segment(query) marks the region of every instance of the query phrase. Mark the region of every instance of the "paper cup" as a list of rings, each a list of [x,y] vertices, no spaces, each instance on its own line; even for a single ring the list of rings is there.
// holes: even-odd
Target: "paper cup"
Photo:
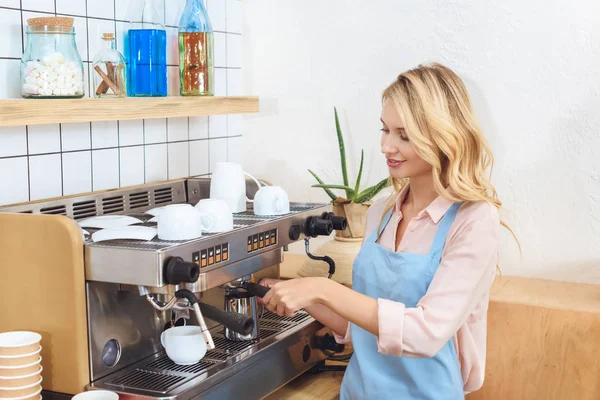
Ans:
[[[0,356],[0,368],[5,367],[18,367],[16,366],[22,367],[31,364],[35,362],[40,358],[41,345],[37,350],[31,353],[22,355],[14,356],[16,355],[10,356]]]
[[[103,390],[91,390],[84,392],[80,393],[73,397],[72,400],[118,400],[120,396],[116,393],[111,391]]]
[[[40,365],[37,371],[28,375],[19,376],[7,377],[0,376],[0,387],[5,388],[14,388],[27,386],[36,383],[40,379],[42,370],[44,369]]]
[[[34,352],[39,348],[41,339],[42,338],[40,334],[34,332],[20,331],[14,331],[12,332],[8,332],[0,333],[0,356],[16,356],[28,354]]]
[[[26,395],[26,396],[13,399],[11,400],[42,400],[42,396],[41,394],[42,390],[41,386],[37,392],[32,395]]]
[[[26,365],[18,366],[8,366],[4,367],[0,366],[0,377],[16,377],[28,375],[34,373],[39,370],[42,358],[40,355],[35,362]]]
[[[10,388],[0,387],[0,399],[13,399],[33,397],[37,394],[41,393],[41,388],[42,378],[40,377],[37,382],[30,385],[19,387],[14,388]]]

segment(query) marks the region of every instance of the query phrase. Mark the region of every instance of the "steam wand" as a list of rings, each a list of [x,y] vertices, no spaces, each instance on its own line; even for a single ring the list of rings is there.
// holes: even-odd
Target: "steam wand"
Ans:
[[[333,259],[328,256],[316,256],[310,253],[310,244],[309,246],[310,239],[311,238],[307,237],[303,240],[305,240],[305,251],[308,257],[313,260],[322,261],[326,262],[329,266],[328,277],[328,279],[331,279],[333,274],[335,273],[335,263]]]

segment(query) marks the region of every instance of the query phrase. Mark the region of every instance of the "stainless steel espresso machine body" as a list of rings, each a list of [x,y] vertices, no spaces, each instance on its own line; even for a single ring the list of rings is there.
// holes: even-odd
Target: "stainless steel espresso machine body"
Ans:
[[[303,311],[290,318],[260,310],[254,296],[239,294],[240,282],[251,281],[255,274],[276,277],[286,246],[307,236],[331,233],[331,222],[322,219],[331,210],[329,205],[292,203],[290,214],[273,217],[255,217],[249,203],[249,211],[234,215],[234,231],[217,234],[206,234],[199,239],[184,241],[163,241],[157,238],[147,242],[131,240],[116,240],[94,243],[87,235],[84,244],[90,381],[87,389],[105,389],[118,392],[122,398],[173,399],[194,399],[261,398],[325,358],[319,339],[329,331]],[[200,199],[209,197],[210,179],[190,178],[74,197],[35,205],[21,205],[0,211],[33,213],[48,212],[58,213],[77,220],[97,215],[120,214],[133,216],[143,221],[143,226],[155,226],[144,212],[158,206],[181,203],[196,204]],[[259,322],[245,335],[236,333],[204,315],[207,333],[214,346],[198,364],[185,366],[175,364],[166,356],[160,343],[160,335],[169,326],[184,324],[202,325],[191,303],[175,295],[183,289],[194,293],[202,306],[211,306],[248,315]],[[171,262],[190,269],[190,277],[173,281],[167,270]],[[95,229],[87,229],[91,235]]]

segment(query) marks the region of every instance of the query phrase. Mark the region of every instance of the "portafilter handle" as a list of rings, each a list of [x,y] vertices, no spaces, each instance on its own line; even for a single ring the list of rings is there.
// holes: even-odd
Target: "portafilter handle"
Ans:
[[[208,350],[211,350],[215,348],[214,342],[211,334],[207,327],[203,316],[200,309],[198,299],[194,293],[186,289],[181,289],[175,292],[175,297],[179,298],[183,298],[187,299],[190,304],[195,312],[196,318],[200,326],[207,345]]]
[[[203,316],[220,323],[224,326],[231,330],[244,335],[248,334],[253,329],[254,323],[253,319],[238,313],[225,311],[204,303],[200,303],[194,293],[186,289],[180,289],[175,294],[176,297],[181,298],[186,298],[192,306],[194,310],[199,323],[205,335],[210,337],[210,342],[212,345],[212,338],[205,324]]]

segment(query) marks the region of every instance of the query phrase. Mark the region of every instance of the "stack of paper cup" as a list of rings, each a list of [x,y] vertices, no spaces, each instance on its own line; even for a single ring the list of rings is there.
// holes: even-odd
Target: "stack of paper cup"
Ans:
[[[42,337],[38,333],[22,331],[0,333],[0,400],[4,399],[23,400],[37,400],[41,399],[42,384],[41,347],[40,342]]]

